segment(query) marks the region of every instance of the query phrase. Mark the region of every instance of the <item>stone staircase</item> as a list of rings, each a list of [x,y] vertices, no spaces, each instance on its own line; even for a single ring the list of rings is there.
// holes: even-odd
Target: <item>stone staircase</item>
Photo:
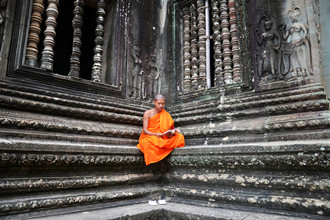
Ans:
[[[142,153],[135,147],[142,128],[142,113],[151,106],[147,103],[131,102],[117,98],[85,93],[78,94],[29,88],[21,84],[12,84],[6,81],[1,81],[0,98],[0,219],[9,219],[192,219],[327,219],[330,215],[329,189],[330,149],[330,119],[329,104],[320,84],[305,85],[292,89],[267,92],[247,92],[225,95],[221,97],[191,102],[183,102],[169,108],[176,123],[185,135],[186,147],[174,150],[169,157],[159,163],[145,166]],[[170,203],[166,206],[148,207],[147,202],[151,196],[163,193]]]

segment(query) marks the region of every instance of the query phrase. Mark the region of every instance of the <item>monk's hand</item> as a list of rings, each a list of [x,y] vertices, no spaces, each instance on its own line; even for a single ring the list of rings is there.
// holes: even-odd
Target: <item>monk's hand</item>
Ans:
[[[154,136],[159,137],[163,137],[163,133],[156,133],[156,135]]]
[[[168,138],[172,138],[175,134],[175,132],[174,131],[170,131],[166,133],[166,137]]]

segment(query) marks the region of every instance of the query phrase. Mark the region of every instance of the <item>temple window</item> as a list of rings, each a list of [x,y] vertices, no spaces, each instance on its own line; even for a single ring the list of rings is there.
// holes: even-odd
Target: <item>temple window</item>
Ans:
[[[32,67],[62,75],[67,75],[81,78],[97,82],[101,81],[104,25],[105,8],[105,4],[103,0],[96,1],[94,0],[89,1],[77,0],[73,1],[57,0],[50,0],[46,1],[40,0],[33,0],[32,10],[25,59],[25,64]]]
[[[236,12],[236,0],[194,0],[187,3],[186,1],[179,5],[182,19],[182,45],[183,55],[182,84],[183,92],[189,92],[207,88],[240,83],[242,82],[242,77],[239,36]]]

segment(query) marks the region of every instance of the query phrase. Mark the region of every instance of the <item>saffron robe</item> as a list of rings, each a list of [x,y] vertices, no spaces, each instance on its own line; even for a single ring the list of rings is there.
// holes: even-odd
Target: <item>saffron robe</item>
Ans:
[[[147,135],[142,132],[139,139],[139,143],[137,146],[144,154],[145,162],[147,166],[151,163],[155,163],[163,159],[175,148],[179,147],[183,147],[185,144],[184,140],[184,136],[180,133],[176,133],[173,137],[169,138],[165,136],[159,137],[152,135]],[[163,133],[169,130],[174,128],[174,122],[171,116],[168,112],[163,109],[163,110],[149,119],[148,125],[147,129],[151,132],[158,133]]]

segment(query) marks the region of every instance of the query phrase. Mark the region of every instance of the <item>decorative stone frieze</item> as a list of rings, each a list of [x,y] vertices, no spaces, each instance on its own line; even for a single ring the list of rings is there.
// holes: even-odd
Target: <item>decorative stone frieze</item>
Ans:
[[[79,176],[66,178],[62,177],[52,178],[47,177],[37,178],[32,178],[16,180],[8,179],[2,179],[0,182],[0,189],[7,193],[17,191],[34,191],[66,189],[80,188],[82,187],[87,188],[92,187],[111,186],[123,184],[137,183],[141,182],[152,181],[159,179],[160,175],[149,173],[136,174],[132,173],[133,174],[113,174],[110,176]]]
[[[87,205],[99,203],[111,202],[125,199],[127,200],[132,199],[132,205],[134,202],[134,198],[139,198],[147,196],[151,192],[158,190],[156,187],[151,187],[145,188],[144,188],[116,191],[111,192],[103,191],[96,193],[83,193],[68,195],[57,195],[56,197],[48,198],[42,198],[30,199],[22,201],[15,201],[4,203],[0,203],[0,215],[11,213],[17,213],[29,211],[36,211],[42,209],[62,208],[70,206],[83,205]]]
[[[0,153],[0,166],[29,166],[40,167],[49,166],[54,167],[65,166],[99,166],[122,165],[143,165],[143,156],[136,156],[102,155],[97,155],[75,154],[53,154],[31,153],[25,154],[17,153]]]
[[[251,153],[239,154],[230,153],[230,154],[225,153],[214,155],[215,153],[208,155],[174,155],[167,160],[171,166],[186,166],[209,167],[215,167],[219,169],[231,169],[268,168],[279,170],[290,168],[293,169],[302,169],[325,170],[330,170],[330,158],[329,145],[324,142],[312,144],[313,143],[292,143],[292,146],[296,146],[300,151],[296,149],[295,153],[271,152],[266,152],[255,154]],[[284,150],[286,148],[286,144],[284,143],[278,146]],[[257,144],[256,146],[271,146],[267,144],[261,145]],[[310,150],[309,147],[313,147]],[[253,144],[249,146],[254,146]]]

